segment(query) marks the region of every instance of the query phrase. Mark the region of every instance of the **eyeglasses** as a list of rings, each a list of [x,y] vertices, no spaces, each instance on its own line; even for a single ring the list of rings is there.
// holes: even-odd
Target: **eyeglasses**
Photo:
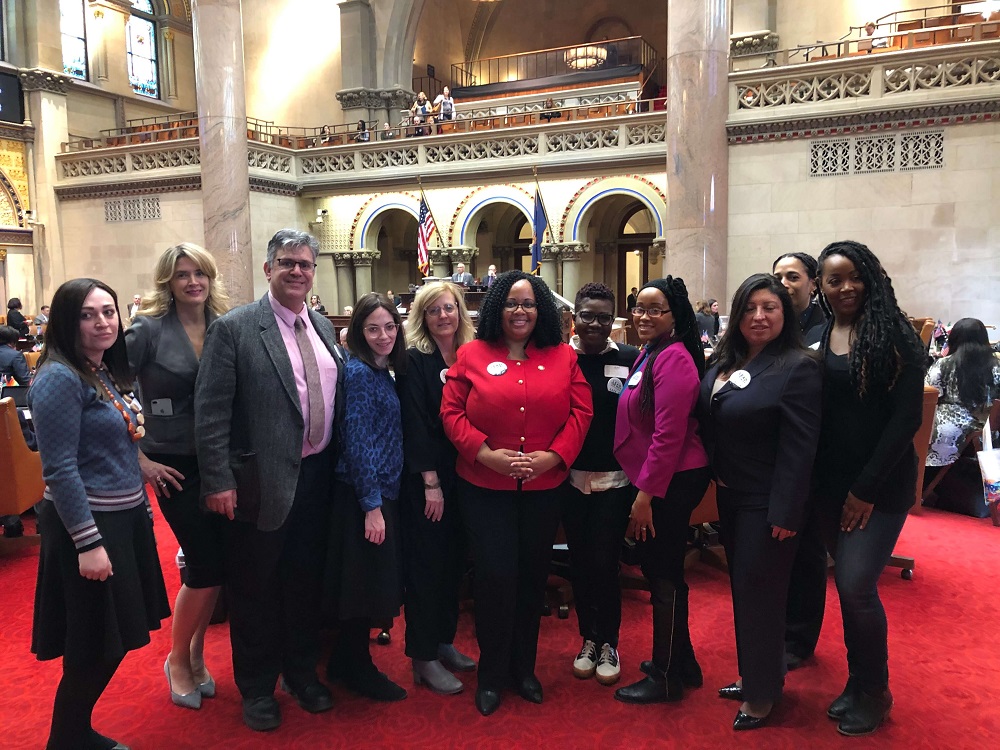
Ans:
[[[364,326],[364,333],[369,336],[375,336],[384,330],[386,334],[393,335],[400,326],[393,321],[382,326],[375,325],[375,324]]]
[[[537,306],[535,300],[526,300],[519,302],[514,299],[507,299],[503,304],[503,309],[513,311],[520,307],[526,311],[534,310]]]
[[[591,324],[596,320],[600,325],[605,326],[609,325],[613,322],[614,318],[613,314],[604,313],[598,314],[588,311],[579,311],[577,314],[577,318],[582,322],[586,324]]]
[[[450,315],[456,311],[458,307],[454,304],[448,303],[443,305],[431,307],[425,310],[425,314],[432,317],[440,316],[442,313]]]
[[[286,258],[275,259],[275,264],[280,268],[289,272],[297,266],[303,273],[312,273],[317,266],[317,264],[311,261],[297,260]]]
[[[658,318],[665,314],[670,314],[671,310],[668,309],[652,308],[647,309],[642,307],[636,306],[631,311],[635,317],[642,317],[644,314],[651,318]]]

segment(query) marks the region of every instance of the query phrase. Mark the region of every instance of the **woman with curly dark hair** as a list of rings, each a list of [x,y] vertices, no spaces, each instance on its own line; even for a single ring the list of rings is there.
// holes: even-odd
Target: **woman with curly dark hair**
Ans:
[[[580,451],[593,414],[590,388],[578,365],[575,350],[562,343],[559,312],[545,281],[517,270],[498,275],[482,303],[477,339],[459,348],[455,364],[448,370],[440,413],[445,433],[457,449],[458,498],[475,563],[475,620],[480,653],[479,680],[475,701],[480,714],[490,715],[500,707],[502,689],[512,681],[519,695],[530,702],[542,703],[542,687],[534,673],[539,626],[552,543],[559,522],[559,489]]]
[[[707,457],[698,433],[695,412],[701,377],[706,366],[695,315],[682,279],[669,277],[648,282],[640,290],[631,315],[644,349],[631,372],[618,403],[613,453],[637,491],[631,510],[627,535],[635,539],[643,573],[649,583],[653,608],[653,634],[652,661],[643,663],[646,678],[615,691],[616,700],[642,704],[682,700],[684,688],[701,686],[702,675],[693,650],[688,627],[688,588],[684,578],[684,560],[690,515],[702,499],[710,478]]]
[[[836,561],[835,576],[841,606],[850,673],[845,690],[829,707],[827,715],[839,721],[838,732],[850,736],[869,734],[877,730],[893,706],[888,684],[887,621],[876,586],[915,499],[917,469],[913,438],[921,423],[924,370],[922,344],[897,303],[890,277],[868,246],[852,241],[838,241],[827,246],[818,257],[821,302],[833,316],[819,344],[825,368],[821,431],[813,477],[813,494],[827,546]]]

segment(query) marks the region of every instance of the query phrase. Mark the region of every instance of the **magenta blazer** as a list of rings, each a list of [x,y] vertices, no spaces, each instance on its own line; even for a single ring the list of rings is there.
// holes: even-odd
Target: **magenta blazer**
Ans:
[[[694,413],[699,394],[700,381],[697,369],[689,353],[678,341],[660,352],[653,363],[654,409],[652,413],[643,415],[640,410],[641,379],[651,375],[645,371],[648,358],[643,354],[635,365],[618,402],[614,443],[614,455],[635,487],[656,497],[663,497],[676,472],[708,466],[707,456],[697,431],[698,425]]]

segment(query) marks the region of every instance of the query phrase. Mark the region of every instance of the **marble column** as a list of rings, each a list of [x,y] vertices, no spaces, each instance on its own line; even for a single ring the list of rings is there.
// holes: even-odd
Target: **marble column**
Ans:
[[[247,157],[247,125],[241,9],[240,0],[196,0],[193,4],[193,31],[198,113],[205,245],[215,256],[234,304],[248,303],[254,298],[251,229],[249,202],[249,173]]]
[[[582,285],[581,280],[580,261],[583,254],[589,251],[589,247],[586,243],[575,242],[563,244],[561,248],[562,264],[562,295],[572,301]]]
[[[479,255],[479,251],[477,247],[467,246],[463,246],[443,248],[443,252],[447,252],[450,257],[451,261],[450,269],[446,275],[450,276],[455,273],[457,264],[462,262],[466,267],[466,271],[474,275],[472,268],[472,260]]]
[[[666,250],[663,272],[684,278],[691,298],[726,298],[726,283],[728,228],[728,147],[725,127],[728,109],[727,85],[729,36],[727,0],[668,0],[667,71],[667,212],[665,232]]]
[[[541,265],[540,275],[552,291],[558,291],[558,280],[559,274],[560,252],[557,245],[549,244],[551,245],[542,245],[541,252],[541,256],[542,260]]]
[[[332,306],[327,303],[327,309],[330,314],[342,314],[344,306],[353,305],[355,300],[354,287],[354,277],[352,263],[352,253],[344,252],[333,253],[333,259],[336,270],[336,284],[337,294]]]
[[[384,118],[386,114],[385,106],[375,89],[377,78],[377,52],[376,23],[370,0],[340,0],[339,6],[340,18],[340,58],[342,62],[342,89],[335,94],[344,111],[345,122],[354,122],[360,119]]]
[[[373,290],[373,283],[372,268],[374,260],[380,257],[382,253],[375,251],[359,251],[353,253],[352,259],[354,264],[357,299]]]
[[[446,248],[431,248],[429,251],[429,257],[432,267],[431,274],[436,277],[445,279],[450,278],[451,274],[450,267],[450,257]]]

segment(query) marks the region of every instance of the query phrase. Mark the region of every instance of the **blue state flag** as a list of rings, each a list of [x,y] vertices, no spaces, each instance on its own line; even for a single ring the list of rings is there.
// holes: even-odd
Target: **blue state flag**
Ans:
[[[547,221],[539,190],[536,187],[536,193],[534,199],[534,212],[532,228],[533,232],[531,250],[531,259],[532,273],[536,274],[539,273],[542,261],[541,256],[541,246],[544,232],[547,226]]]

